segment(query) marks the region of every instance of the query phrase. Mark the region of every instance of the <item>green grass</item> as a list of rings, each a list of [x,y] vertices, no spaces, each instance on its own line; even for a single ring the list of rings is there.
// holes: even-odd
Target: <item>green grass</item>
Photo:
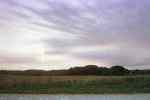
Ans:
[[[116,93],[150,93],[150,76],[107,76],[9,76],[5,75],[7,76],[0,76],[0,93],[37,93],[56,94],[100,94],[111,93],[109,94]]]

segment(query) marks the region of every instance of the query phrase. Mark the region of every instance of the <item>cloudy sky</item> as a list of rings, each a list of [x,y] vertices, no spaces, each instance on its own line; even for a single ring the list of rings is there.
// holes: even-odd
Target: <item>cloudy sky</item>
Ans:
[[[123,65],[129,68],[150,68],[150,0],[0,0],[0,69],[15,69],[19,70],[30,69],[59,69],[68,68],[77,65],[81,65],[94,64],[102,66]]]

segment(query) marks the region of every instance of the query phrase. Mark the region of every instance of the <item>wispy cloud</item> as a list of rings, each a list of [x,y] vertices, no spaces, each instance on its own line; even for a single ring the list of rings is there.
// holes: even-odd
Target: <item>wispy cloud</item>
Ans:
[[[31,69],[39,64],[43,68],[42,66],[59,66],[56,68],[64,68],[75,65],[91,64],[108,65],[120,64],[133,68],[141,65],[143,69],[150,65],[149,61],[150,57],[150,48],[149,44],[150,40],[149,28],[150,24],[150,12],[149,14],[150,6],[150,0],[137,0],[133,1],[129,0],[111,0],[107,1],[101,0],[73,0],[75,1],[67,0],[0,0],[0,52],[0,64],[10,63],[7,69],[11,69],[11,65],[27,65],[30,63]],[[21,69],[17,66],[16,69]],[[47,69],[51,69],[51,67],[47,68]],[[25,69],[27,67],[22,67]]]

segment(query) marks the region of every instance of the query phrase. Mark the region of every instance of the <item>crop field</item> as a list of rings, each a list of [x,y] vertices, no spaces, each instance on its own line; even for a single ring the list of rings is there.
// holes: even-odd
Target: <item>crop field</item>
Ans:
[[[14,75],[1,75],[0,78],[0,93],[26,93],[45,94],[93,94],[118,93],[150,93],[150,76],[146,75],[138,76],[32,76]]]

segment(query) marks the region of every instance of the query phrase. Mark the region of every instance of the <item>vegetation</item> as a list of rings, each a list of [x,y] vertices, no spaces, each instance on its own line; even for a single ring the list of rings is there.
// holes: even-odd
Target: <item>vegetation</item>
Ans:
[[[81,94],[85,93],[87,94],[91,93],[94,94],[113,93],[150,93],[150,76],[13,76],[7,75],[0,78],[1,82],[0,83],[0,93],[43,93],[56,94],[60,93],[77,94]]]
[[[129,70],[121,66],[113,66],[110,68],[103,67],[99,67],[95,65],[87,65],[89,66],[81,67],[77,67],[71,68],[67,70],[56,70],[50,71],[36,70],[16,71],[0,71],[0,93],[47,93],[51,94],[62,93],[76,94],[89,93],[97,94],[108,93],[150,93],[150,71],[148,70]]]
[[[52,70],[48,71],[40,70],[33,70],[17,71],[1,70],[0,73],[0,75],[9,74],[10,75],[40,75],[38,76],[42,75],[51,76],[72,75],[91,75],[106,76],[114,76],[118,75],[116,76],[123,75],[150,75],[150,70],[129,70],[123,67],[124,66],[118,66],[120,65],[109,67],[111,68],[105,67],[101,67],[94,65],[86,65],[88,66],[75,67],[65,70]]]

